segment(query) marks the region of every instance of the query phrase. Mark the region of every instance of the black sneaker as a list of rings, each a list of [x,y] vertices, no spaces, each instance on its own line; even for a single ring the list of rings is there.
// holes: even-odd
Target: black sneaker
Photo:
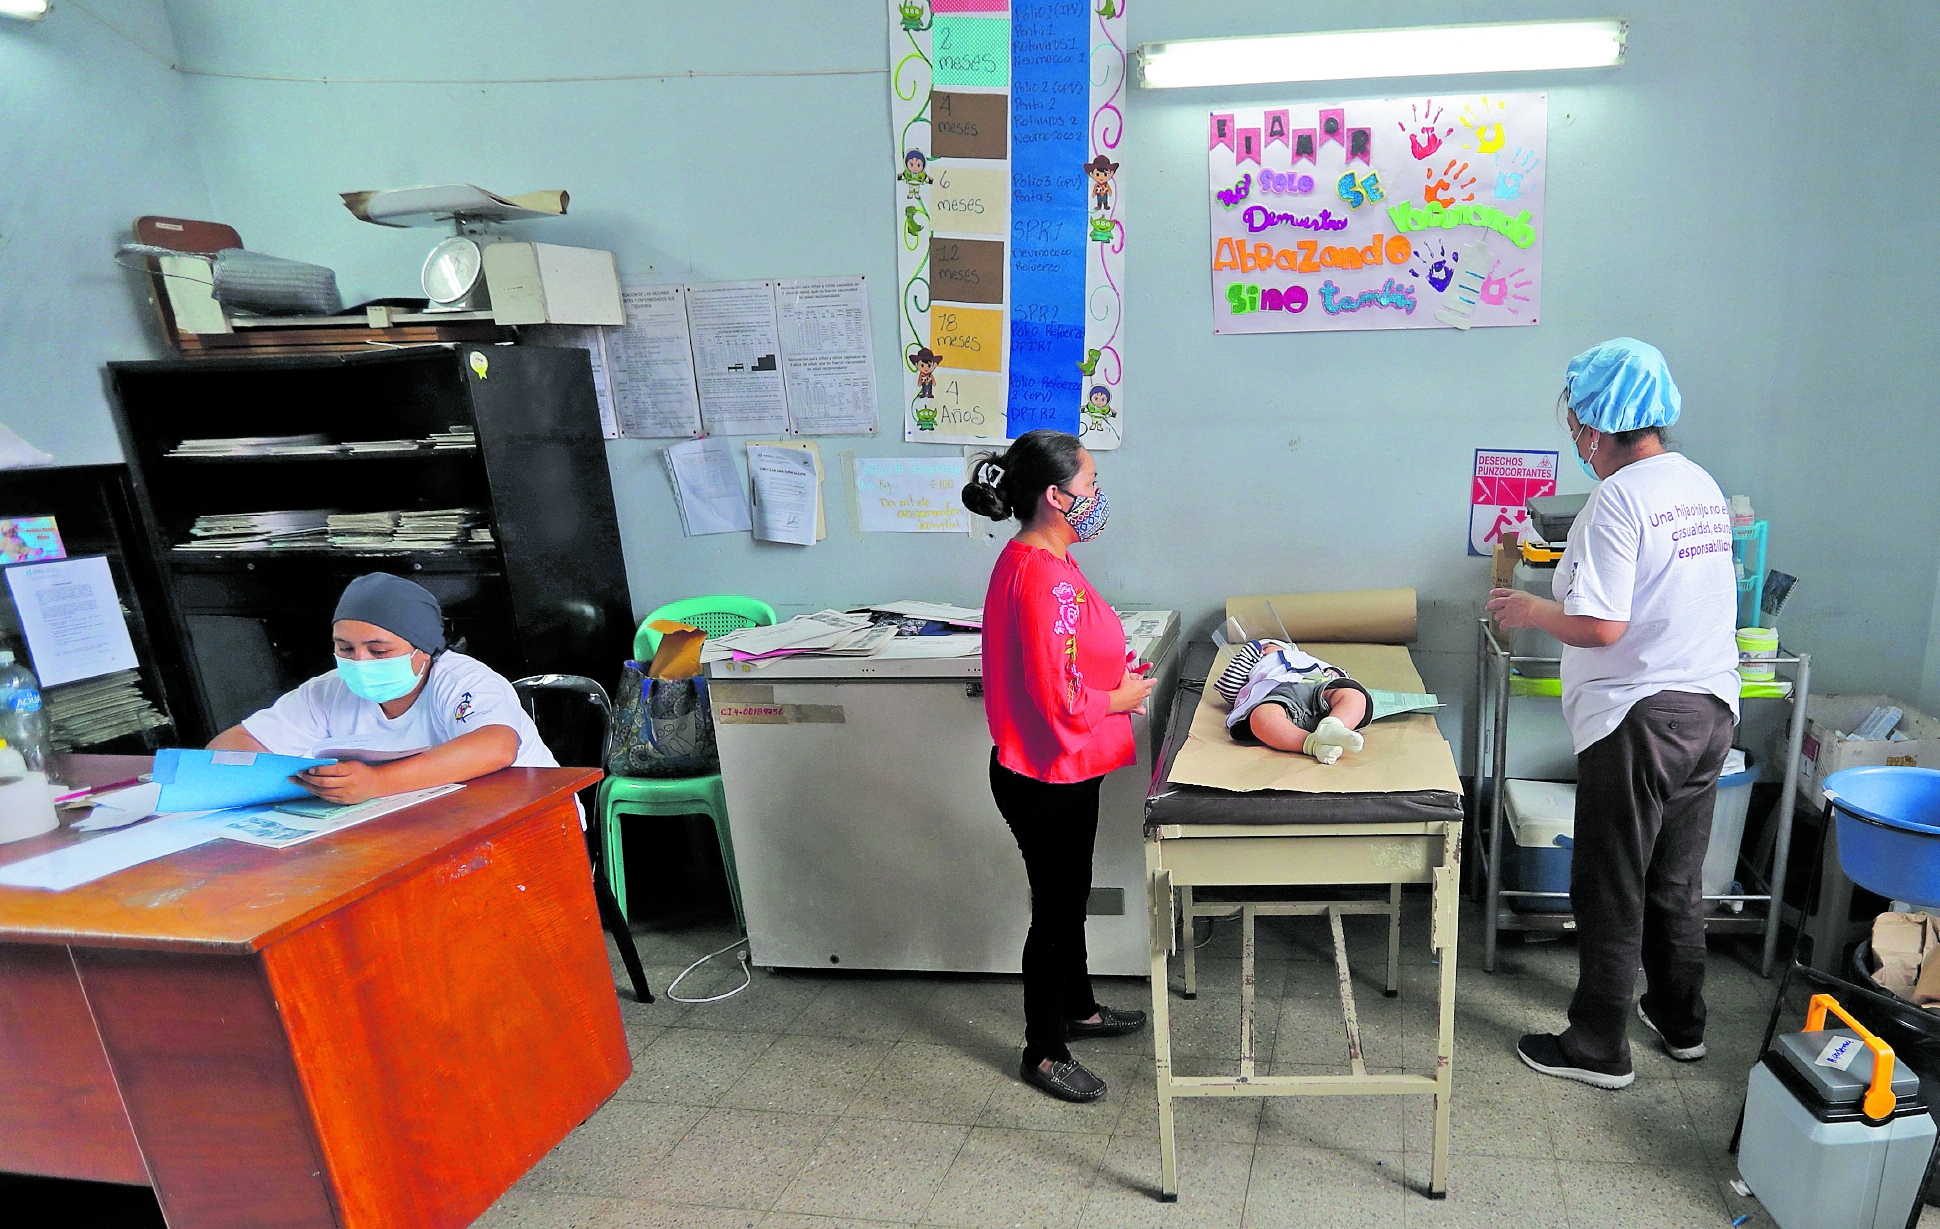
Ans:
[[[1093,1102],[1103,1098],[1107,1092],[1106,1083],[1075,1060],[1051,1060],[1049,1072],[1041,1070],[1038,1063],[1025,1058],[1020,1065],[1020,1076],[1023,1081],[1060,1100],[1077,1103]]]
[[[1666,1053],[1675,1060],[1681,1062],[1693,1062],[1703,1059],[1707,1053],[1707,1048],[1701,1039],[1694,1046],[1682,1047],[1673,1045],[1650,1019],[1640,998],[1637,1007],[1637,1013],[1640,1019],[1650,1031],[1658,1036]]]
[[[1530,1034],[1522,1037],[1517,1044],[1517,1054],[1527,1066],[1543,1074],[1573,1080],[1596,1087],[1615,1090],[1626,1087],[1634,1081],[1635,1074],[1628,1064],[1591,1064],[1571,1059],[1562,1048],[1559,1037],[1554,1034]]]
[[[1100,1004],[1096,1013],[1100,1016],[1099,1022],[1066,1022],[1067,1039],[1073,1039],[1120,1036],[1135,1032],[1143,1028],[1148,1017],[1143,1011],[1114,1009]]]

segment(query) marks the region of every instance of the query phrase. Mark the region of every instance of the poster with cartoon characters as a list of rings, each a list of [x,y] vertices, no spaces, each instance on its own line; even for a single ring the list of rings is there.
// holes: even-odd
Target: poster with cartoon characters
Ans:
[[[888,169],[898,217],[899,322],[904,372],[905,440],[938,444],[997,443],[1046,426],[1076,434],[1093,450],[1120,444],[1124,414],[1122,338],[1125,228],[1120,154],[1126,93],[1124,0],[891,0],[889,25],[894,166]]]
[[[1222,109],[1208,115],[1212,300],[1215,333],[1510,326],[1538,324],[1546,175],[1547,95],[1526,92]]]

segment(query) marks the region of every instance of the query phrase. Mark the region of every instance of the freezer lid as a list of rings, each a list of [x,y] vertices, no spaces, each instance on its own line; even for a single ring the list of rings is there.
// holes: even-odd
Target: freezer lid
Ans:
[[[898,651],[932,651],[910,643],[945,638],[913,637],[895,641],[880,654],[864,658],[820,657],[808,655],[753,662],[716,661],[706,667],[709,678],[766,680],[773,679],[870,679],[874,680],[977,679],[983,675],[980,653],[946,657],[897,657]],[[1137,653],[1140,664],[1150,665],[1163,661],[1178,641],[1179,617],[1176,611],[1130,610],[1119,612],[1126,630],[1128,647]]]

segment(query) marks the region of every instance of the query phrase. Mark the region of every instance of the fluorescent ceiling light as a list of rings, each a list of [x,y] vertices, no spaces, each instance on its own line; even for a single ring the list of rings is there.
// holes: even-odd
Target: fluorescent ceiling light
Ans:
[[[1270,36],[1219,38],[1141,44],[1137,50],[1140,84],[1144,89],[1375,78],[1460,75],[1555,69],[1614,67],[1623,63],[1628,23],[1622,18],[1567,21],[1500,23],[1324,32]]]
[[[26,21],[40,21],[50,9],[49,0],[0,0],[0,15]]]

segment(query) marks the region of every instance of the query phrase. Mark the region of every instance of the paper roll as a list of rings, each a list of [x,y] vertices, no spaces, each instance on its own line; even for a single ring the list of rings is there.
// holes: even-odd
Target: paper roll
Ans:
[[[1248,639],[1285,638],[1298,643],[1339,643],[1406,644],[1415,638],[1417,627],[1417,599],[1412,588],[1323,593],[1259,595],[1228,598],[1226,609],[1228,617],[1238,620]]]

